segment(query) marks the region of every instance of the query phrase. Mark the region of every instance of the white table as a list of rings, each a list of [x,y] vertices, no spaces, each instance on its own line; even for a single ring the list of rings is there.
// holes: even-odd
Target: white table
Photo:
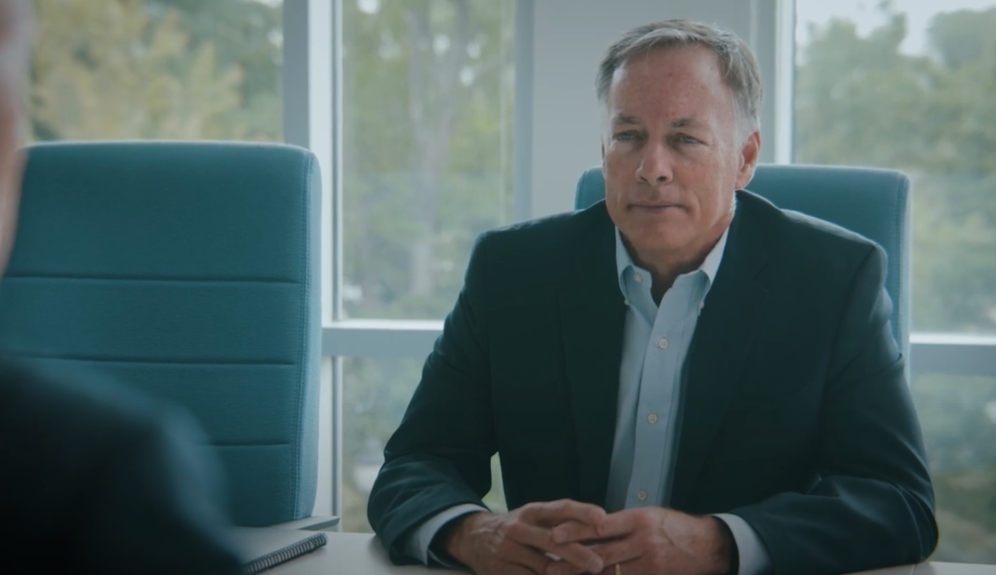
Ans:
[[[370,534],[329,532],[327,545],[309,554],[296,558],[265,573],[276,575],[422,575],[461,572],[417,566],[396,566],[390,562],[379,540]],[[909,565],[864,572],[859,575],[996,575],[996,565],[977,565],[930,562],[916,565]]]

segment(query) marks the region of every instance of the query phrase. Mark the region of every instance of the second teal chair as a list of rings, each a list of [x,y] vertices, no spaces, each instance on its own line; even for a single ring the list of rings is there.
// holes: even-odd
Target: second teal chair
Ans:
[[[177,403],[193,414],[204,429],[226,472],[232,517],[237,524],[257,527],[311,516],[316,491],[320,341],[319,252],[320,181],[316,158],[308,151],[290,146],[223,143],[117,142],[40,144],[29,147],[15,248],[0,288],[0,353],[53,368],[95,370],[157,397]]]

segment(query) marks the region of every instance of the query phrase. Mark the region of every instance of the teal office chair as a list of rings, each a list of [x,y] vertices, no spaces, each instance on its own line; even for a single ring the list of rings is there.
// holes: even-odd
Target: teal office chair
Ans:
[[[51,143],[29,147],[16,241],[6,276],[0,284],[0,352],[52,368],[89,369],[109,374],[123,383],[184,406],[202,425],[225,470],[232,519],[239,525],[262,526],[311,516],[316,491],[320,344],[319,249],[320,182],[317,161],[309,151],[289,146],[228,143],[121,142],[113,143]]]
[[[881,246],[888,256],[886,290],[893,304],[891,323],[893,334],[907,362],[907,374],[909,369],[910,267],[910,207],[908,178],[898,171],[864,168],[794,165],[759,165],[747,189],[767,199],[780,208],[800,212],[835,224],[866,237]],[[605,198],[604,181],[600,166],[584,171],[578,181],[575,197],[575,209],[583,209]]]

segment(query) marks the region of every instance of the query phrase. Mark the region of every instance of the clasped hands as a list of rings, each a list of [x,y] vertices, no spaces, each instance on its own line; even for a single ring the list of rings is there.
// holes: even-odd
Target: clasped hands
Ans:
[[[609,514],[597,506],[565,499],[551,502],[531,503],[505,514],[476,513],[457,518],[443,540],[447,552],[479,575],[580,575],[585,573],[607,575],[690,575],[725,574],[729,568],[732,537],[720,520],[709,517],[698,517],[665,508],[653,507],[628,509]]]

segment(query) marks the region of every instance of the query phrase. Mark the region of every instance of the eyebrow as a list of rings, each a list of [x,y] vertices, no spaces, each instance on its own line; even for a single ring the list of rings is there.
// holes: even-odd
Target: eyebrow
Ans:
[[[616,113],[612,118],[612,123],[615,124],[635,124],[633,125],[641,124],[641,121],[636,117],[621,113]]]
[[[629,115],[622,113],[617,113],[612,118],[612,124],[632,124],[637,125],[642,124],[641,120],[638,117]],[[669,124],[671,128],[681,128],[695,125],[697,122],[695,116],[688,116],[672,120]]]
[[[696,124],[696,120],[694,116],[690,116],[674,120],[669,124],[673,128],[680,128],[685,127]]]

